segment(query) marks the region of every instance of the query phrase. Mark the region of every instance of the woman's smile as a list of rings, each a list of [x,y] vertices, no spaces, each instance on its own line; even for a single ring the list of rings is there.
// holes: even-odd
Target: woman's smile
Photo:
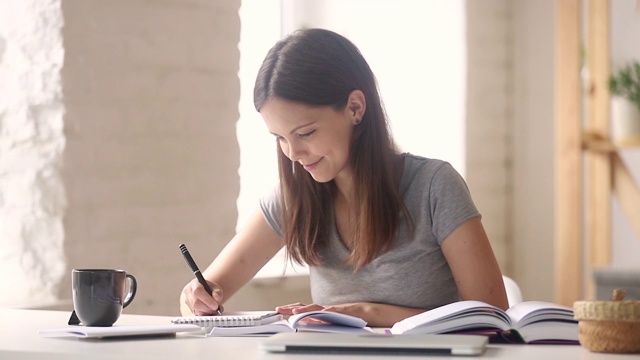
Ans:
[[[307,165],[303,165],[304,169],[309,172],[313,171],[318,165],[323,158],[322,158],[317,161],[313,163]]]

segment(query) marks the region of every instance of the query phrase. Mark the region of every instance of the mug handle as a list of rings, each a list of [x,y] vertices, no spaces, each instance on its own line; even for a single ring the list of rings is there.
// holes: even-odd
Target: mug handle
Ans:
[[[124,300],[123,308],[125,308],[131,303],[135,296],[137,289],[137,283],[136,279],[133,275],[129,274],[125,275],[129,281],[129,291],[127,295]]]

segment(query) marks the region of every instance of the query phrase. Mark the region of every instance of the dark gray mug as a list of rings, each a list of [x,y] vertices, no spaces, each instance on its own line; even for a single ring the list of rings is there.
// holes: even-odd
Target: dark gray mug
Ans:
[[[77,316],[84,326],[111,326],[117,321],[123,309],[131,303],[135,296],[137,288],[137,282],[134,276],[126,273],[124,270],[110,269],[72,269],[72,293],[74,309]],[[128,281],[128,291],[126,291]]]

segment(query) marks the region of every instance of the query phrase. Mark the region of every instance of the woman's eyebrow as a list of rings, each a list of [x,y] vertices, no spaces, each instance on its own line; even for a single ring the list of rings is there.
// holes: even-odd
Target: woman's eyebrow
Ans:
[[[309,126],[315,123],[317,121],[315,120],[308,123],[300,125],[291,130],[289,134],[293,134],[294,133],[298,130],[305,127]],[[272,135],[277,136],[281,136],[277,134],[275,134],[277,133],[270,132]]]
[[[292,134],[298,130],[305,127],[309,126],[315,123],[316,121],[314,120],[310,122],[296,127],[290,131],[290,134]]]

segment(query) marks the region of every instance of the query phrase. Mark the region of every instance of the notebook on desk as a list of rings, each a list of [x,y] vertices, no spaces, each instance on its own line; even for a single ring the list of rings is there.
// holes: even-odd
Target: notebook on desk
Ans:
[[[268,352],[283,353],[315,353],[320,354],[324,353],[341,354],[371,354],[382,355],[386,354],[401,355],[459,355],[472,356],[484,354],[489,337],[476,335],[435,335],[413,334],[399,335],[377,334],[346,334],[324,333],[280,333],[263,340],[260,344],[261,349]]]
[[[240,311],[238,312],[228,312],[223,315],[209,316],[195,316],[177,317],[171,320],[173,324],[194,324],[203,327],[235,327],[258,326],[272,323],[282,319],[283,316],[274,311]]]

